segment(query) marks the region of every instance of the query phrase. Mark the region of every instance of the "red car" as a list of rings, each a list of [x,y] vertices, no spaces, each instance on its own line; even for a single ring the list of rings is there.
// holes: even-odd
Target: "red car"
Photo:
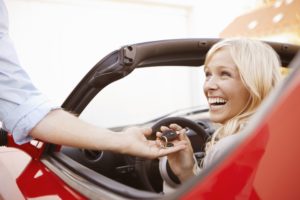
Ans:
[[[14,143],[11,134],[1,130],[0,141],[1,150],[0,155],[0,199],[34,199],[40,197],[52,199],[273,199],[300,199],[300,125],[300,105],[300,59],[299,46],[272,42],[268,42],[280,56],[283,66],[291,68],[289,74],[282,83],[265,102],[245,129],[242,140],[224,150],[223,156],[201,174],[182,184],[173,192],[166,194],[162,194],[162,181],[177,182],[177,178],[171,172],[167,163],[157,159],[151,160],[108,152],[79,149],[36,141],[19,146]],[[125,46],[111,53],[98,62],[87,74],[76,87],[62,105],[65,109],[80,115],[95,98],[98,93],[102,94],[105,87],[131,74],[134,70],[151,67],[159,68],[167,66],[174,68],[181,66],[193,68],[198,68],[203,64],[206,52],[218,39],[177,39],[173,40],[156,41]],[[192,142],[196,158],[200,161],[202,157],[202,148],[205,140],[214,130],[214,126],[207,117],[207,108],[201,107],[177,111],[138,125],[144,125],[151,126],[155,129],[165,123],[176,122],[189,128],[188,134]],[[115,131],[127,126],[114,126]]]

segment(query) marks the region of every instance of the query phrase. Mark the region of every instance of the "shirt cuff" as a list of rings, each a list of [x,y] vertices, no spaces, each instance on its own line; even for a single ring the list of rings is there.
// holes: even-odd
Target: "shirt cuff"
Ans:
[[[195,175],[199,175],[201,170],[199,166],[198,165],[197,159],[194,157],[194,161],[195,161],[193,168],[193,174]]]
[[[29,137],[29,133],[50,111],[61,108],[53,103],[43,96],[37,96],[33,98],[31,98],[23,104],[19,105],[12,115],[8,116],[3,123],[6,130],[7,130],[13,134],[13,136],[15,143],[20,144],[18,145],[23,144],[33,139],[30,135]]]

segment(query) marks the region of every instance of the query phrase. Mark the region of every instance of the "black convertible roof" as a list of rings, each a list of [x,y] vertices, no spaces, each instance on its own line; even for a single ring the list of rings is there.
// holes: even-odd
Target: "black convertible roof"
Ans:
[[[124,46],[119,49],[112,52],[99,61],[80,82],[72,92],[63,104],[62,107],[79,115],[82,111],[95,95],[106,86],[113,82],[126,76],[136,68],[162,66],[177,66],[198,67],[203,65],[207,51],[211,48],[212,45],[222,39],[220,38],[202,38],[198,39],[176,39],[155,41],[133,44]],[[267,43],[277,52],[280,57],[283,67],[287,67],[297,53],[300,48],[300,46],[283,43],[270,42],[264,41]]]

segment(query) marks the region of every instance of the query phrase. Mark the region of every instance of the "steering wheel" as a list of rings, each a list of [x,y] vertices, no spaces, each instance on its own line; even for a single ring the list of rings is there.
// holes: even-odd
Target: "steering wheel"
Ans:
[[[136,159],[135,166],[136,171],[140,178],[142,183],[144,184],[143,187],[147,190],[157,192],[161,192],[163,185],[163,180],[167,182],[170,186],[179,184],[180,182],[176,175],[172,171],[167,161],[167,157],[163,157],[159,159],[148,160],[150,159],[138,158]],[[186,118],[180,117],[169,117],[159,121],[152,126],[152,134],[148,139],[156,140],[156,132],[159,131],[161,126],[168,126],[173,123],[180,125],[182,127],[187,129],[187,133],[186,133],[190,140],[193,148],[195,157],[199,158],[203,157],[203,152],[206,141],[209,135],[204,129],[208,127],[203,127],[203,123],[199,124],[193,121]]]

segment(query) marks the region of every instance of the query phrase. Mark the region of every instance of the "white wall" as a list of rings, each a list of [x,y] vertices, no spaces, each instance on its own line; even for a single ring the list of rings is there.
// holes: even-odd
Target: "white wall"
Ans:
[[[14,42],[22,64],[27,71],[38,88],[39,88],[51,98],[61,104],[85,73],[106,54],[126,44],[163,39],[201,37],[217,37],[219,32],[236,16],[246,8],[239,0],[223,1],[212,0],[208,1],[200,0],[189,0],[185,1],[175,0],[51,0],[5,0],[9,13],[11,36]],[[201,75],[187,72],[190,79],[190,89],[182,98],[192,106],[198,104],[203,99],[202,90],[202,80]],[[144,109],[154,109],[150,107]],[[174,84],[176,88],[176,80]]]

